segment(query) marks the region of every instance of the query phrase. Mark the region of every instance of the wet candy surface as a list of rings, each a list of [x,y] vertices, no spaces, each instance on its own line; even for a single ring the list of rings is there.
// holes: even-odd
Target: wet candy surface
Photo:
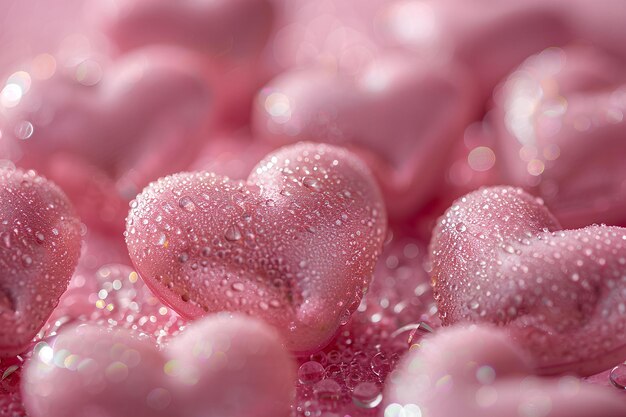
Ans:
[[[265,319],[281,330],[291,350],[306,352],[324,346],[357,307],[368,286],[386,231],[385,210],[378,189],[365,165],[345,150],[330,146],[304,143],[281,149],[260,162],[246,182],[234,181],[205,172],[173,175],[152,184],[132,203],[127,223],[126,237],[131,257],[140,274],[157,295],[186,318],[197,318],[209,312],[224,310],[241,311]]]
[[[510,187],[491,187],[473,192],[456,201],[440,219],[434,231],[430,247],[432,284],[443,324],[449,325],[460,322],[490,322],[505,326],[519,344],[532,353],[535,367],[544,373],[573,372],[590,375],[622,362],[626,346],[624,328],[626,324],[626,229],[618,227],[592,226],[575,230],[563,230],[541,201],[519,189]]]
[[[3,167],[0,171],[0,356],[10,356],[21,352],[43,325],[54,309],[67,286],[78,260],[81,244],[80,223],[67,198],[57,186],[31,171],[26,172]]]

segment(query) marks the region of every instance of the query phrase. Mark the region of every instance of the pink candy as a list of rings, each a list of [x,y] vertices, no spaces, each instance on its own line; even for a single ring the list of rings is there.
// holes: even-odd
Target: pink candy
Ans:
[[[506,327],[516,342],[532,354],[533,366],[542,373],[574,372],[588,374],[601,371],[622,361],[626,352],[626,312],[624,302],[626,294],[626,228],[594,226],[576,230],[563,230],[542,202],[519,189],[507,187],[483,188],[457,200],[439,221],[434,231],[430,247],[432,266],[432,282],[442,321],[446,325],[462,322],[492,322]]]
[[[151,341],[143,340],[127,330],[112,330],[91,325],[83,325],[63,331],[51,344],[41,342],[35,349],[33,358],[26,364],[23,394],[27,410],[32,417],[75,417],[94,416],[139,417],[177,416],[184,417],[204,416],[211,417],[288,417],[293,388],[294,370],[292,360],[282,348],[277,334],[261,322],[244,317],[212,316],[196,322],[168,345],[164,352],[159,352]]]
[[[25,172],[8,168],[1,168],[0,176],[0,356],[12,356],[24,350],[52,312],[66,288],[78,260],[80,249],[80,223],[66,197],[58,187],[31,171]]]
[[[12,150],[6,151],[4,156],[19,162],[21,166],[37,169],[62,186],[77,205],[78,210],[88,223],[121,230],[129,200],[143,187],[160,176],[180,170],[189,164],[201,145],[211,121],[211,90],[194,67],[194,61],[180,51],[162,50],[148,50],[134,54],[103,68],[94,60],[87,60],[78,65],[73,75],[59,74],[54,78],[36,84],[16,108],[10,110],[5,132],[13,132]]]
[[[428,61],[398,56],[388,56],[372,63],[358,76],[322,69],[286,73],[278,77],[262,90],[257,98],[253,121],[253,132],[270,143],[285,144],[308,140],[337,144],[351,148],[368,163],[381,186],[391,216],[403,218],[412,214],[425,205],[441,185],[444,170],[449,157],[449,147],[457,140],[472,115],[473,93],[463,72],[429,65]]]
[[[131,257],[139,273],[160,298],[184,317],[197,318],[215,310],[239,311],[261,317],[281,330],[291,350],[301,352],[313,351],[324,346],[358,306],[367,288],[386,233],[385,209],[378,189],[367,167],[351,153],[333,146],[302,143],[270,153],[253,171],[246,182],[234,181],[205,172],[183,173],[161,179],[147,187],[132,204],[127,223],[126,238]]]
[[[550,49],[529,58],[518,70],[511,74],[497,96],[497,107],[490,118],[496,126],[506,179],[516,185],[535,188],[536,192],[543,197],[557,218],[566,226],[579,227],[592,223],[626,224],[626,166],[623,161],[626,145],[623,139],[626,134],[624,115],[626,111],[626,78],[623,64],[595,50],[571,47],[566,49]]]
[[[623,0],[474,0],[59,0],[45,7],[32,0],[9,0],[0,10],[0,183],[0,417],[275,417],[624,417],[626,404],[616,393],[626,388],[626,231],[626,120],[626,8]],[[15,168],[36,169],[52,182]]]
[[[403,359],[396,372],[389,378],[386,396],[385,417],[415,417],[419,416],[440,417],[462,416],[473,417],[545,416],[554,417],[587,417],[591,416],[618,417],[626,415],[626,403],[618,396],[604,389],[585,384],[573,377],[543,378],[527,375],[533,371],[527,359],[509,339],[503,331],[485,326],[446,329],[422,342],[420,347],[409,352]]]

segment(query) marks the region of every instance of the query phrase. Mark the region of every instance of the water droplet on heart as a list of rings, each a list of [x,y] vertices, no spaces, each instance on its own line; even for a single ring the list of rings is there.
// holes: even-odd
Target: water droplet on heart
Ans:
[[[237,282],[238,283],[233,283],[231,287],[235,291],[241,292],[242,291],[246,288],[245,287],[243,283]]]
[[[314,361],[308,361],[301,365],[298,371],[298,379],[301,384],[309,385],[314,384],[322,380],[323,376],[324,378],[325,371],[324,367],[318,362]]]
[[[43,233],[39,232],[38,231],[35,235],[36,238],[38,243],[43,243],[45,239],[45,237]]]
[[[158,246],[164,246],[166,243],[167,239],[165,234],[164,233],[160,233],[156,235],[154,240],[154,244]]]
[[[467,229],[465,224],[461,222],[459,222],[456,226],[456,230],[461,233],[466,231],[466,229]]]
[[[382,401],[383,397],[380,389],[376,383],[372,382],[361,382],[354,388],[352,396],[353,403],[359,407],[369,409],[374,408],[379,405]]]
[[[189,212],[194,212],[196,207],[190,197],[184,196],[179,199],[179,206],[185,210]]]
[[[302,179],[302,184],[307,188],[313,191],[318,192],[321,190],[321,185],[319,181],[315,178],[313,177],[307,176]]]
[[[233,225],[226,229],[224,236],[227,240],[232,242],[240,240],[242,236],[241,232],[237,226]]]
[[[626,363],[622,363],[611,370],[609,377],[611,384],[615,387],[622,390],[626,390]]]

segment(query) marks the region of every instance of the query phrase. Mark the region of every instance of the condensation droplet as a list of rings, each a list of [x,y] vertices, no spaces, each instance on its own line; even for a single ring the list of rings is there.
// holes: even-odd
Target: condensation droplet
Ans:
[[[615,387],[622,390],[626,390],[626,363],[622,363],[611,370],[609,377],[611,384]]]
[[[189,197],[185,196],[184,196],[179,199],[179,206],[185,210],[189,212],[194,212],[196,207],[193,201]]]
[[[227,240],[230,241],[236,241],[241,240],[242,236],[241,232],[238,227],[233,225],[234,226],[231,226],[226,230],[224,235]]]
[[[325,368],[318,362],[314,361],[308,361],[301,365],[298,371],[298,379],[301,384],[310,385],[314,384],[322,380],[324,376],[325,372]]]
[[[313,191],[319,192],[321,190],[321,186],[319,181],[315,178],[313,177],[307,176],[302,179],[302,184],[307,188]]]

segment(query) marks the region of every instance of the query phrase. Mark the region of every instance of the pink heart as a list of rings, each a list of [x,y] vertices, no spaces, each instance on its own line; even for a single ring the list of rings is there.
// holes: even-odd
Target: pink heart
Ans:
[[[253,119],[253,134],[274,144],[294,143],[303,139],[348,146],[366,160],[380,183],[391,217],[405,217],[426,203],[440,185],[449,155],[449,147],[461,137],[464,128],[473,116],[471,83],[465,83],[465,74],[460,71],[431,65],[427,62],[402,56],[387,56],[376,61],[356,76],[322,69],[288,72],[281,75],[264,88],[257,97]]]
[[[126,238],[131,258],[141,276],[161,299],[185,318],[197,318],[214,311],[239,311],[261,317],[281,330],[290,349],[299,352],[312,351],[324,346],[357,307],[368,285],[387,230],[385,208],[375,182],[366,166],[351,153],[333,146],[302,143],[270,153],[252,172],[246,182],[234,181],[205,172],[175,174],[151,184],[133,201],[127,221]]]
[[[153,49],[136,53],[108,66],[88,59],[75,66],[72,74],[57,73],[50,79],[33,83],[24,97],[10,111],[4,132],[13,139],[14,151],[9,157],[23,166],[37,169],[59,184],[76,204],[79,212],[89,224],[104,224],[107,230],[121,228],[127,201],[152,180],[183,168],[190,163],[203,142],[211,119],[211,92],[192,59],[178,51]]]
[[[593,226],[575,230],[563,230],[541,201],[516,188],[506,187],[482,188],[457,200],[439,221],[433,233],[430,248],[432,282],[442,321],[445,326],[459,322],[490,322],[506,327],[521,346],[532,355],[535,367],[542,373],[575,372],[589,375],[603,370],[626,359],[626,310],[624,302],[626,294],[626,229],[617,227]]]
[[[485,326],[466,328],[452,328],[446,329],[423,341],[421,346],[408,352],[396,371],[387,381],[385,417],[417,417],[421,416],[438,417],[462,416],[471,417],[500,417],[523,416],[548,417],[587,417],[591,416],[618,417],[626,415],[626,402],[608,389],[586,384],[574,377],[546,378],[532,376],[532,369],[527,359],[511,341],[503,331]]]
[[[21,352],[29,343],[53,311],[66,288],[79,257],[81,243],[80,222],[67,198],[57,186],[31,171],[25,172],[8,168],[1,168],[0,176],[0,356],[10,356]]]
[[[192,417],[196,416],[217,417],[285,417],[289,415],[294,375],[292,359],[282,347],[278,335],[270,328],[258,321],[241,317],[211,316],[195,323],[160,353],[152,342],[138,338],[127,330],[113,330],[91,325],[83,325],[63,331],[51,345],[42,342],[35,350],[33,357],[25,366],[22,389],[25,404],[30,417],[148,417],[169,416]]]
[[[623,161],[626,145],[623,139],[626,134],[626,80],[623,64],[596,50],[569,47],[565,50],[550,49],[527,59],[523,65],[509,77],[497,96],[497,107],[490,118],[496,126],[501,154],[507,178],[514,184],[533,187],[551,208],[556,217],[567,227],[579,227],[587,224],[604,222],[626,224],[626,167]]]
[[[184,0],[173,3],[167,0],[124,0],[118,10],[101,23],[114,45],[122,52],[151,45],[171,45],[184,48],[193,54],[201,65],[207,79],[213,80],[214,110],[221,122],[238,127],[248,123],[252,98],[256,92],[270,77],[273,69],[266,62],[261,53],[267,48],[268,39],[273,28],[276,10],[272,0]]]

